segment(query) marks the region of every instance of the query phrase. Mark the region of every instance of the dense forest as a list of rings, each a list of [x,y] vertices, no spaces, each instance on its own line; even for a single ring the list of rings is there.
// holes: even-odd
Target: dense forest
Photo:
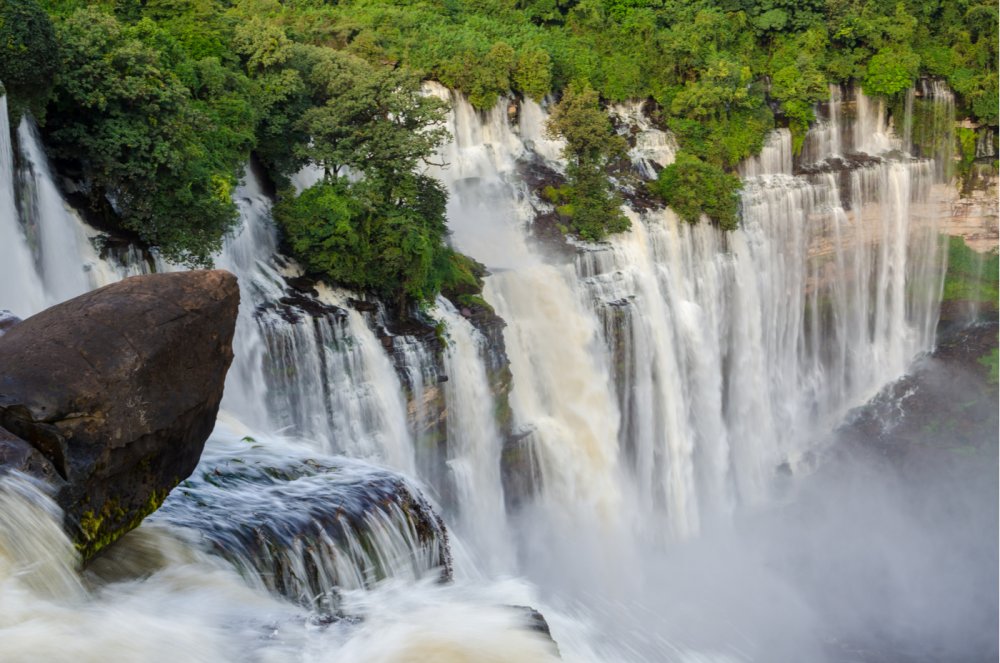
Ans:
[[[648,98],[655,120],[674,133],[680,148],[677,159],[649,188],[690,222],[704,214],[727,229],[738,224],[736,163],[760,150],[768,130],[787,125],[797,150],[829,83],[857,82],[866,93],[898,101],[921,74],[944,78],[959,96],[959,113],[982,125],[997,126],[997,6],[977,0],[416,0],[410,1],[226,0],[0,0],[0,74],[15,116],[29,112],[41,126],[49,149],[63,170],[81,182],[93,214],[132,232],[172,262],[206,264],[238,219],[231,194],[252,152],[279,188],[275,213],[289,247],[308,269],[340,284],[412,302],[429,301],[439,292],[474,293],[482,268],[447,247],[446,193],[437,181],[420,173],[445,139],[443,102],[421,93],[421,82],[430,78],[461,92],[479,109],[491,108],[504,94],[551,100],[549,131],[566,139],[567,182],[547,193],[567,220],[566,230],[592,241],[629,227],[610,179],[621,167],[625,146],[603,109],[610,102]],[[296,196],[289,177],[309,163],[324,172],[321,181]]]

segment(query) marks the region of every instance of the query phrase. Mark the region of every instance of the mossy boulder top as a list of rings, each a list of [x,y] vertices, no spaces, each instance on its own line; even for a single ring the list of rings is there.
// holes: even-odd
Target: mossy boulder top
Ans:
[[[132,277],[57,305],[12,326],[0,339],[0,425],[8,431],[0,437],[0,467],[19,469],[50,483],[57,501],[65,511],[65,526],[86,560],[133,527],[159,506],[170,490],[193,471],[213,427],[223,392],[225,377],[233,357],[232,342],[240,297],[235,276],[219,270],[160,274]]]

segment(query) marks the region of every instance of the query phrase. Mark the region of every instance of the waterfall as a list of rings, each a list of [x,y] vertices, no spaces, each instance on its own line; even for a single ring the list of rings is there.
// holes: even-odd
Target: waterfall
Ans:
[[[22,211],[24,224],[36,230],[38,238],[39,268],[49,304],[63,301],[88,291],[97,284],[85,273],[97,260],[82,225],[74,212],[67,207],[53,181],[37,130],[32,122],[23,117],[18,130],[18,136],[22,157]],[[75,256],[85,256],[82,266]]]
[[[800,470],[812,443],[847,411],[904,370],[909,359],[932,345],[942,266],[934,220],[911,220],[910,204],[926,198],[935,167],[929,160],[892,159],[903,143],[893,132],[884,103],[856,93],[845,103],[839,88],[832,88],[827,119],[807,134],[804,156],[813,175],[795,176],[790,132],[773,131],[760,155],[744,164],[743,227],[726,235],[710,225],[687,226],[668,210],[631,213],[634,229],[601,245],[578,247],[573,267],[546,258],[524,241],[534,209],[545,209],[522,185],[517,165],[544,159],[522,135],[540,136],[539,127],[525,128],[527,116],[543,123],[544,114],[521,112],[517,127],[509,125],[506,101],[481,116],[456,95],[449,126],[455,139],[442,153],[449,166],[438,173],[453,194],[448,214],[457,247],[486,264],[494,273],[487,279],[486,298],[509,324],[504,334],[515,380],[511,399],[515,420],[539,454],[546,495],[564,504],[582,503],[612,510],[631,498],[678,538],[697,534],[704,519],[724,518],[739,507],[764,501],[781,469]],[[632,157],[641,176],[655,177],[647,146],[671,144],[647,122],[636,125]],[[824,163],[862,150],[868,154],[856,166],[833,172]],[[619,123],[636,122],[636,106],[613,108]],[[670,152],[660,151],[659,166],[669,160]]]
[[[486,565],[494,570],[510,570],[513,552],[506,523],[505,502],[500,468],[502,441],[496,422],[495,403],[482,357],[488,352],[483,335],[445,299],[438,297],[436,315],[446,324],[448,343],[444,355],[444,366],[448,380],[444,383],[445,401],[448,405],[446,434],[448,449],[447,465],[453,476],[456,489],[457,532],[486,558]]]
[[[34,259],[18,212],[15,189],[15,176],[7,98],[4,94],[0,99],[0,246],[4,250],[0,258],[0,308],[8,309],[18,316],[25,317],[43,309],[45,305],[44,288],[34,263]]]
[[[401,472],[440,505],[457,540],[456,578],[465,592],[471,577],[524,574],[547,591],[623,607],[650,596],[649,580],[666,552],[732,529],[734,520],[773,502],[778,482],[811,471],[817,446],[847,411],[903,372],[911,358],[933,346],[944,263],[933,214],[914,214],[933,184],[948,178],[948,153],[937,141],[949,127],[890,117],[884,103],[835,86],[797,156],[788,129],[770,133],[760,155],[742,164],[742,227],[732,232],[682,222],[668,209],[627,210],[633,228],[596,245],[569,240],[555,251],[532,237],[534,219],[553,210],[531,190],[538,178],[559,178],[561,142],[545,134],[545,104],[505,100],[480,113],[461,96],[430,84],[427,91],[452,102],[447,124],[453,138],[440,154],[446,166],[429,168],[449,189],[448,218],[453,246],[488,266],[484,297],[506,324],[502,336],[512,378],[510,431],[497,420],[487,334],[443,298],[402,329],[382,304],[312,281],[279,250],[268,198],[251,168],[234,194],[241,220],[216,263],[238,274],[242,299],[223,409],[248,427],[244,441],[227,435],[224,421],[206,449],[206,464],[295,452],[297,460],[346,467],[340,453]],[[152,625],[146,645],[157,646],[179,625],[144,608],[145,591],[176,598],[182,583],[205,600],[191,624],[213,661],[271,647],[264,633],[281,632],[273,659],[328,650],[349,656],[404,644],[373,643],[405,621],[392,606],[425,597],[414,616],[427,633],[440,634],[462,618],[514,632],[488,605],[526,601],[531,592],[486,592],[486,599],[440,594],[418,580],[435,562],[407,524],[405,509],[390,506],[366,522],[373,539],[330,528],[317,543],[293,542],[281,557],[250,548],[223,565],[177,533],[198,515],[170,505],[122,545],[147,537],[171,547],[163,569],[119,592],[140,622]],[[99,235],[63,204],[30,120],[18,127],[18,172],[4,112],[0,121],[0,305],[24,316],[74,293],[143,271],[176,269],[135,249],[97,251]],[[676,143],[632,102],[611,109],[638,176],[648,181],[673,160]],[[339,628],[298,629],[307,614],[246,584],[309,601],[344,588],[344,605],[365,603],[381,633],[359,625],[356,640]],[[204,476],[187,486],[190,493],[234,503],[214,516],[224,531],[233,512],[269,528],[278,503],[237,488],[217,495]],[[927,83],[912,100],[912,112],[952,113],[947,89]],[[512,448],[531,458],[517,469],[534,492],[512,496],[501,463]],[[610,617],[595,628],[564,620],[561,627],[594,630],[610,641],[634,626]],[[109,609],[103,599],[91,597],[80,624]],[[382,574],[406,581],[407,590],[370,586]],[[233,623],[255,634],[250,645],[234,646]],[[390,472],[369,468],[354,475],[378,485]],[[674,645],[658,641],[637,650],[682,655]],[[548,660],[528,643],[523,660]],[[629,640],[605,658],[623,661]],[[328,480],[311,474],[300,485]]]
[[[540,452],[545,491],[565,508],[596,509],[608,520],[619,510],[621,498],[617,477],[617,433],[618,419],[596,321],[588,311],[571,265],[552,265],[528,246],[524,233],[533,213],[528,191],[515,168],[519,158],[544,158],[531,150],[509,124],[504,101],[488,112],[484,122],[464,98],[455,95],[449,125],[454,141],[444,148],[442,158],[448,166],[434,173],[445,181],[451,195],[447,214],[456,247],[484,263],[493,273],[486,281],[485,297],[507,323],[504,338],[514,379],[511,402],[515,424]],[[524,127],[528,120],[522,113],[520,127],[534,138],[544,134],[540,126]],[[541,122],[545,116],[537,114],[534,121]]]
[[[711,226],[683,226],[669,211],[644,213],[628,234],[578,258],[578,272],[589,283],[620,371],[619,399],[624,417],[622,444],[633,458],[633,470],[645,495],[665,501],[668,524],[682,536],[696,533],[699,517],[762,501],[783,463],[794,469],[814,439],[904,369],[912,358],[933,344],[942,266],[935,223],[911,223],[910,203],[926,198],[933,175],[931,162],[883,160],[848,172],[850,200],[841,201],[841,184],[832,172],[793,178],[791,143],[786,131],[773,133],[761,155],[744,168],[743,227],[726,236]],[[897,150],[899,140],[889,135],[878,105],[858,94],[854,142],[870,149]],[[834,117],[813,143],[827,143],[844,120]],[[846,154],[850,147],[830,145],[827,154]]]

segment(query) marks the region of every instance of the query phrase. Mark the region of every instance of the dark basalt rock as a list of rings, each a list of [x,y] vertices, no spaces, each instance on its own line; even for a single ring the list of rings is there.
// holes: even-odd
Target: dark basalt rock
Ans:
[[[49,484],[55,486],[62,486],[66,483],[56,472],[54,466],[38,451],[27,442],[0,427],[0,476],[12,470],[45,480]]]
[[[536,632],[549,641],[556,656],[561,658],[558,644],[552,635],[548,622],[542,613],[533,607],[527,606],[509,606],[522,613],[525,620],[525,624],[528,630]]]
[[[133,527],[158,507],[170,490],[193,471],[214,424],[230,362],[239,297],[235,276],[223,271],[195,271],[133,277],[54,306],[15,325],[0,340],[0,423],[5,429],[2,458],[9,464],[48,481],[65,515],[65,525],[85,561]]]

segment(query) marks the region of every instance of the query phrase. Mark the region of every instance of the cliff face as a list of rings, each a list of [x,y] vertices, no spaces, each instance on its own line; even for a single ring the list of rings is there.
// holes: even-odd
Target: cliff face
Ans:
[[[997,227],[1000,220],[1000,211],[998,204],[997,176],[994,172],[983,177],[981,186],[967,192],[961,192],[953,185],[937,185],[933,191],[931,204],[935,205],[940,218],[942,232],[949,235],[963,237],[967,245],[976,252],[985,253],[997,249],[1000,238]]]

